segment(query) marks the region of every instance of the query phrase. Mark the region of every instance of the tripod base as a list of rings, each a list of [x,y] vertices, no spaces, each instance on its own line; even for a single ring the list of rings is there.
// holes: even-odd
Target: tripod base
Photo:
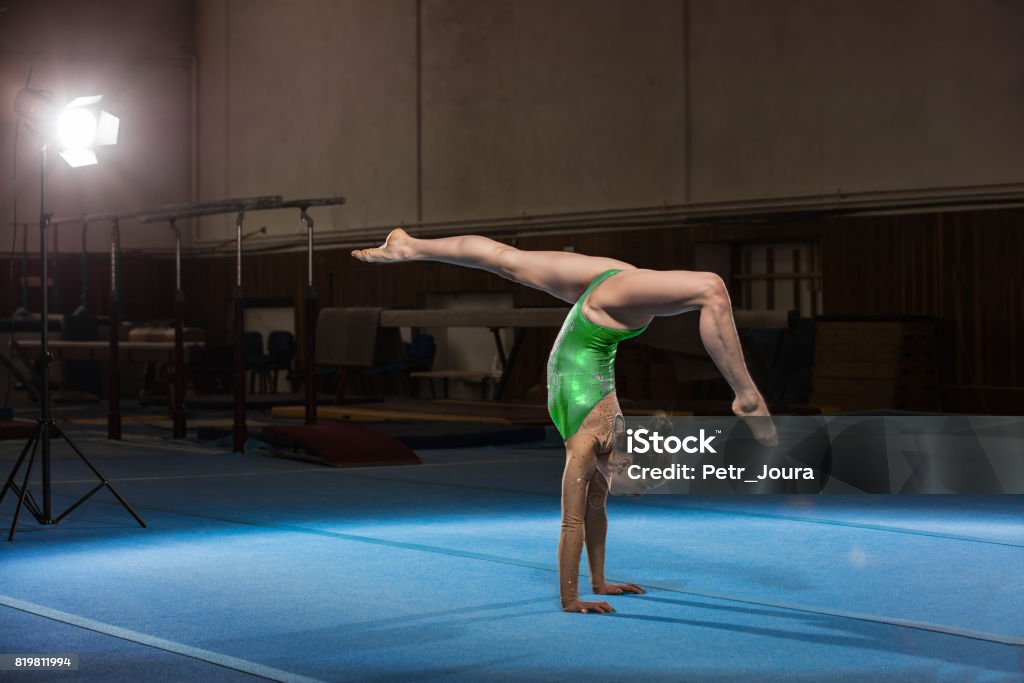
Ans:
[[[84,502],[102,489],[106,487],[144,529],[147,525],[112,485],[89,460],[52,418],[38,419],[35,430],[25,445],[0,494],[0,504],[9,489],[19,496],[8,538],[9,542],[14,540],[22,509],[27,509],[40,525],[56,525]],[[37,453],[42,449],[44,469],[49,467],[50,442],[54,433],[64,440],[100,481],[94,488],[85,494],[57,516],[53,517],[50,508],[51,495],[49,477],[44,475],[43,488],[43,503],[41,507],[29,489],[29,482]],[[15,481],[24,464],[24,475],[20,484]]]

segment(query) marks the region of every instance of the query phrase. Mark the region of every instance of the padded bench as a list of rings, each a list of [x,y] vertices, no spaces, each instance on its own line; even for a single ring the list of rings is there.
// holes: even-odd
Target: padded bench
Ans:
[[[413,372],[409,374],[413,378],[430,380],[432,398],[437,398],[434,380],[440,378],[443,382],[443,398],[449,398],[449,380],[459,380],[469,382],[481,382],[481,399],[487,400],[491,383],[501,378],[501,371],[483,370],[432,370]]]

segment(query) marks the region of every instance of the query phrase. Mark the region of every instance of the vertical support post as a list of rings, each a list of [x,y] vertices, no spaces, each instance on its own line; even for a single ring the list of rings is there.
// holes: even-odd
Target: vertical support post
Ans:
[[[234,317],[235,329],[234,352],[234,403],[233,452],[244,452],[247,435],[245,410],[246,390],[246,377],[244,353],[244,305],[242,283],[242,250],[244,210],[239,210],[236,221],[236,277],[234,299]]]
[[[26,223],[22,225],[22,245],[21,276],[20,280],[21,288],[20,294],[21,310],[26,313],[28,312],[28,258],[27,237],[30,225]]]
[[[179,439],[186,437],[186,428],[184,402],[186,369],[183,346],[185,303],[185,295],[182,284],[181,265],[181,232],[174,219],[170,219],[170,226],[175,235],[175,297],[174,301],[175,317],[174,360],[174,393],[172,410],[173,438]]]
[[[87,236],[88,224],[83,219],[82,228],[82,247],[80,257],[81,283],[80,306],[84,309],[88,307],[88,267]]]
[[[54,259],[52,270],[53,283],[52,294],[53,299],[52,310],[59,315],[62,311],[60,296],[59,259],[59,225],[55,223],[52,226],[52,231],[54,243],[53,249]],[[47,282],[43,285],[49,287]]]
[[[111,283],[109,299],[109,336],[110,358],[108,396],[108,439],[115,440],[121,440],[119,344],[120,312],[117,274],[118,270],[119,232],[119,224],[118,219],[114,218],[112,223],[110,253],[110,273]]]
[[[43,515],[46,520],[52,520],[51,471],[50,429],[52,422],[50,400],[50,373],[51,357],[48,349],[49,327],[49,314],[47,285],[48,271],[47,235],[50,217],[45,210],[47,147],[45,142],[41,149],[40,172],[40,250],[42,305],[41,310],[41,388],[40,399],[42,407],[41,411],[42,471],[43,493]],[[25,488],[28,484],[28,479],[26,475]]]
[[[306,310],[305,323],[305,351],[306,371],[305,394],[305,423],[311,425],[317,423],[316,406],[316,333],[318,292],[314,282],[313,258],[314,250],[314,222],[304,206],[301,210],[301,217],[307,228],[307,281],[305,306]]]

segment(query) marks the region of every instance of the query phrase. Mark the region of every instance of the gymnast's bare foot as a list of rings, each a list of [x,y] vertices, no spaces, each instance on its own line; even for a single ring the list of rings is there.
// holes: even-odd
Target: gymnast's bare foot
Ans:
[[[412,244],[413,238],[406,233],[402,228],[394,228],[380,247],[352,251],[351,255],[357,259],[366,262],[393,262],[414,259],[414,250]]]
[[[732,404],[732,409],[735,415],[743,419],[750,429],[756,440],[763,446],[772,447],[778,446],[778,438],[776,429],[765,401],[761,395],[757,394],[749,397],[737,397]]]
[[[645,592],[643,588],[635,584],[615,584],[605,583],[592,589],[595,594],[602,595],[621,595],[629,593],[634,594],[644,594]]]

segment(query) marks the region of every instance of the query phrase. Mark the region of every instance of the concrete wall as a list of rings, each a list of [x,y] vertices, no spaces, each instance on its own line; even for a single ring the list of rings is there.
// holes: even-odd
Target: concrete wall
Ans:
[[[795,0],[767,3],[750,0],[387,0],[199,0],[197,18],[201,67],[201,190],[204,197],[274,193],[293,195],[346,194],[348,207],[323,211],[322,228],[341,230],[406,222],[435,221],[799,195],[996,184],[1023,181],[1018,161],[1024,149],[1024,45],[1015,30],[1024,25],[1024,4],[997,0]],[[280,235],[298,231],[296,217],[262,214],[258,220]],[[210,221],[204,239],[231,235],[226,221]]]
[[[1024,181],[1020,160],[1024,147],[1024,49],[1024,3],[995,0],[911,0],[848,2],[841,0],[789,0],[767,3],[750,0],[694,0],[691,4],[692,177],[694,200],[715,200],[807,194],[967,186]]]
[[[343,193],[350,204],[314,213],[321,231],[350,230],[394,224],[810,194],[983,185],[1023,181],[1018,161],[1024,154],[1024,44],[1015,30],[1024,24],[1024,3],[1001,0],[788,0],[770,3],[746,0],[152,0],[147,1],[7,0],[0,16],[0,101],[10,102],[34,63],[33,83],[64,95],[99,88],[123,119],[122,144],[106,152],[103,166],[71,172],[53,163],[52,209],[56,214],[138,208],[190,198],[190,52],[198,53],[198,199],[270,193],[295,197]],[[19,219],[35,221],[33,153],[26,141],[19,148]],[[248,228],[267,225],[272,236],[300,233],[295,212],[253,214]],[[10,238],[10,163],[0,162],[0,245]],[[194,236],[206,244],[231,236],[230,218],[205,220]],[[126,246],[167,246],[169,234],[150,228],[125,232]],[[10,107],[0,106],[0,159],[11,160],[13,131]]]
[[[100,165],[71,170],[55,153],[50,155],[47,210],[58,217],[141,208],[189,200],[191,164],[192,5],[180,0],[107,0],[99,3],[82,0],[6,0],[0,13],[0,244],[6,253],[11,243],[14,198],[17,204],[17,220],[38,225],[39,203],[39,139],[22,129],[17,145],[16,194],[12,195],[15,118],[12,102],[31,70],[31,87],[50,91],[60,103],[81,95],[103,94],[105,107],[121,119],[119,144],[99,151]],[[122,242],[126,248],[164,247],[173,244],[167,228],[125,223]],[[82,244],[78,225],[60,229],[60,250],[78,250]],[[105,228],[91,233],[89,249],[101,251],[109,244]],[[39,232],[34,226],[30,231],[29,248],[35,252]]]
[[[415,216],[416,178],[416,14],[413,0],[361,1],[315,0],[247,0],[243,2],[204,0],[197,3],[197,41],[200,57],[200,191],[203,198],[280,194],[291,198],[344,194],[350,202],[346,208],[313,210],[314,219],[326,229],[400,222]],[[273,232],[286,234],[300,230],[297,212],[270,212],[252,216],[249,225],[268,224]],[[198,239],[219,239],[230,235],[230,218],[203,221]]]
[[[683,3],[663,0],[584,0],[495,2],[426,0],[422,5],[423,211],[427,221],[654,205],[681,200],[683,188]]]
[[[609,208],[679,201],[682,195],[682,4],[671,0],[456,1],[258,0],[199,0],[197,10],[200,81],[201,192],[204,197],[259,194],[312,195],[343,193],[350,202],[342,209],[322,210],[318,222],[325,229],[349,229],[412,222]],[[294,214],[265,213],[254,219],[279,235],[299,230]],[[205,220],[200,240],[230,237],[229,220]]]

